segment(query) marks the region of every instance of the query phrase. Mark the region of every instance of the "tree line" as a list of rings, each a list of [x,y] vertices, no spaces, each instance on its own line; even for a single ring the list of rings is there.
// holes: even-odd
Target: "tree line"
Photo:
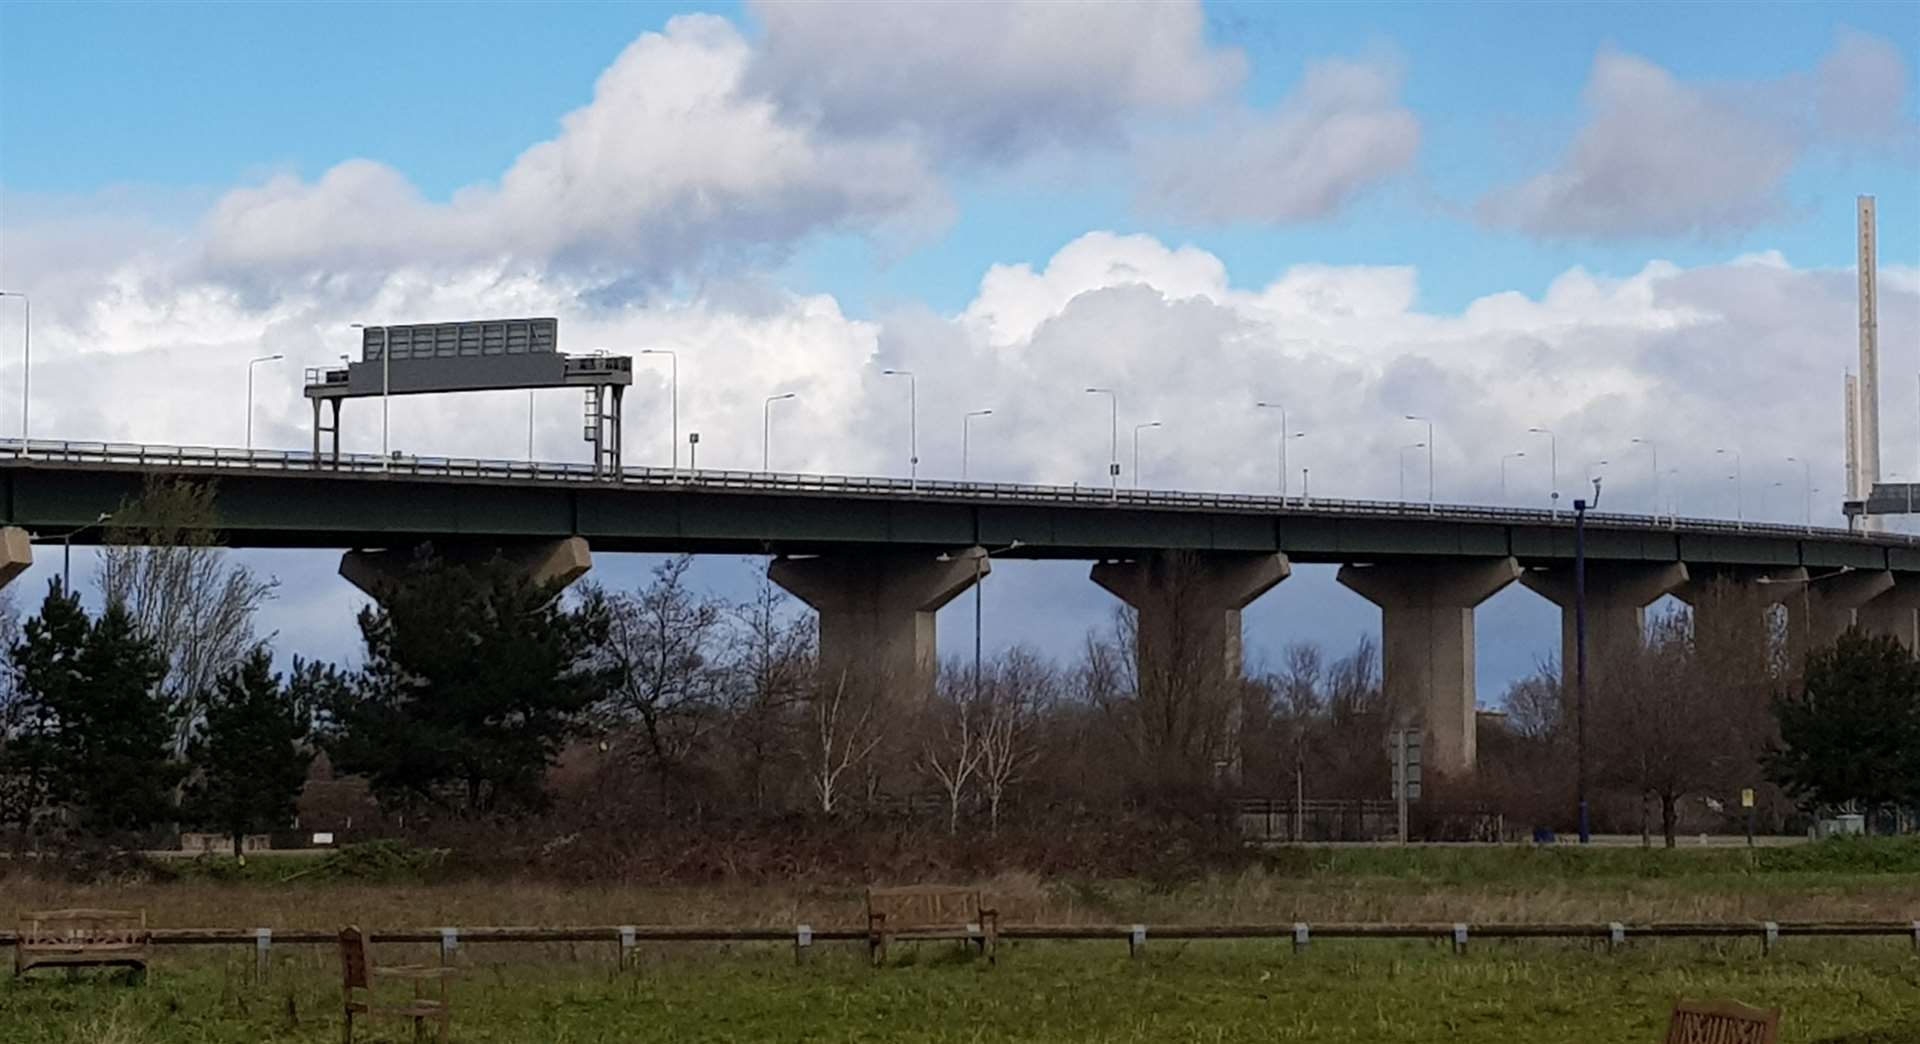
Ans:
[[[55,580],[31,618],[8,626],[0,716],[0,817],[21,846],[82,836],[131,841],[185,826],[241,837],[290,824],[314,759],[363,782],[382,813],[414,824],[539,816],[570,824],[689,824],[813,817],[850,821],[907,808],[955,833],[1131,808],[1168,816],[1214,816],[1229,795],[1380,799],[1388,794],[1387,730],[1409,710],[1390,707],[1370,638],[1336,658],[1309,644],[1289,647],[1278,665],[1236,672],[1221,659],[1217,631],[1177,625],[1199,563],[1171,561],[1148,609],[1177,623],[1143,635],[1132,610],[1118,611],[1064,664],[1020,645],[980,662],[943,663],[931,695],[891,679],[820,674],[814,617],[764,578],[744,602],[716,600],[688,584],[689,558],[666,559],[632,590],[541,587],[503,559],[451,559],[426,550],[357,617],[364,652],[354,667],[294,659],[282,674],[252,620],[274,585],[223,559],[212,533],[212,487],[161,481],[115,513],[97,614]],[[1899,644],[1851,632],[1825,650],[1800,647],[1757,591],[1723,584],[1688,610],[1657,615],[1641,641],[1595,651],[1585,726],[1601,827],[1660,831],[1671,845],[1691,802],[1724,807],[1744,788],[1761,788],[1776,826],[1800,806],[1875,809],[1920,805],[1920,668]],[[1552,663],[1508,690],[1505,716],[1482,720],[1480,770],[1473,780],[1432,780],[1430,799],[1496,810],[1516,822],[1569,828],[1579,720]]]

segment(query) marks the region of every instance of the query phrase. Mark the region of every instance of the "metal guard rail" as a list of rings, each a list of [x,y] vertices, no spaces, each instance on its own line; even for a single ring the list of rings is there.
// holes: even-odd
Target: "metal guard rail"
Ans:
[[[1111,490],[1088,486],[967,482],[729,470],[628,467],[616,478],[597,474],[591,464],[402,455],[342,454],[336,462],[300,451],[0,438],[0,468],[10,463],[71,463],[216,471],[311,472],[577,484],[631,488],[901,498],[976,503],[1071,504],[1171,510],[1211,510],[1254,514],[1295,513],[1309,516],[1571,526],[1572,511],[1353,499],[1177,491]],[[1694,533],[1795,536],[1887,546],[1920,546],[1920,535],[1873,533],[1838,528],[1700,518],[1588,512],[1588,525],[1602,528]]]

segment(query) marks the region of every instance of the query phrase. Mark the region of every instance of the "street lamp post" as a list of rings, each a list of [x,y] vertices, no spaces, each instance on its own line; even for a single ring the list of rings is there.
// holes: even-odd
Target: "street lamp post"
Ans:
[[[245,447],[250,450],[252,446],[251,432],[253,416],[252,410],[253,404],[254,369],[258,363],[280,360],[284,358],[283,353],[249,359],[247,374],[246,414],[245,437]]]
[[[1743,482],[1742,465],[1742,459],[1739,451],[1720,448],[1715,451],[1717,455],[1728,455],[1732,457],[1735,469],[1734,474],[1728,477],[1734,482],[1736,499],[1736,520],[1737,528],[1744,528]]]
[[[1418,442],[1401,447],[1398,466],[1399,492],[1399,500],[1402,504],[1406,504],[1405,477],[1406,454],[1408,451],[1427,448],[1427,444],[1423,442]]]
[[[1575,499],[1575,571],[1574,576],[1575,594],[1576,716],[1578,831],[1580,844],[1589,844],[1591,839],[1588,792],[1586,720],[1587,716],[1586,595],[1586,559],[1584,537],[1585,515],[1589,507],[1597,507],[1601,491],[1601,479],[1596,477],[1592,479],[1594,494],[1591,504],[1583,499]]]
[[[1811,483],[1811,465],[1809,459],[1790,456],[1785,459],[1790,463],[1794,462],[1803,463],[1803,488],[1805,504],[1805,529],[1810,534],[1813,528],[1811,518],[1813,506],[1813,496],[1814,490]],[[1911,498],[1911,488],[1909,484],[1909,498]],[[1911,503],[1908,510],[1911,515]]]
[[[0,297],[18,297],[23,303],[23,353],[22,424],[22,452],[24,453],[30,434],[29,418],[30,398],[31,328],[31,306],[29,297],[25,292],[11,291],[0,291]]]
[[[1557,437],[1552,430],[1541,427],[1529,427],[1529,433],[1546,435],[1550,441],[1550,514],[1557,519],[1557,505],[1559,498],[1557,482]]]
[[[967,412],[963,417],[963,434],[962,479],[964,483],[969,477],[970,433],[970,424],[973,418],[992,415],[993,410],[989,408]]]
[[[1134,489],[1139,489],[1139,437],[1142,430],[1152,428],[1158,428],[1162,426],[1161,422],[1155,421],[1135,425],[1133,432],[1133,466],[1132,485]]]
[[[1502,455],[1500,462],[1500,499],[1503,506],[1507,502],[1508,497],[1507,462],[1512,459],[1520,459],[1526,456],[1525,451],[1517,451]]]
[[[1427,476],[1427,496],[1430,515],[1435,512],[1434,475],[1434,429],[1433,422],[1429,418],[1413,415],[1404,415],[1406,420],[1425,423],[1427,430],[1427,439],[1425,443],[1428,461]]]
[[[1653,440],[1640,437],[1631,438],[1631,444],[1645,445],[1648,449],[1650,454],[1650,472],[1653,484],[1652,489],[1653,519],[1658,524],[1661,503],[1660,492],[1660,473],[1658,464],[1657,445]]]
[[[1263,408],[1279,410],[1281,426],[1277,452],[1278,488],[1281,499],[1285,500],[1288,493],[1288,455],[1287,446],[1289,439],[1303,437],[1305,432],[1295,433],[1291,431],[1286,409],[1283,404],[1262,401],[1256,403],[1256,408]]]
[[[763,472],[770,472],[770,417],[771,407],[774,402],[796,398],[796,393],[788,392],[767,397],[763,406]]]
[[[674,350],[662,349],[642,349],[638,354],[647,355],[664,355],[670,360],[670,472],[677,476],[678,466],[678,446],[679,442],[677,418],[677,355]]]
[[[71,594],[70,570],[71,564],[71,541],[74,536],[107,522],[111,517],[110,513],[102,512],[91,522],[69,531],[63,535],[63,566],[61,583],[64,594]]]
[[[915,377],[911,371],[895,369],[884,369],[882,375],[903,376],[909,380],[910,406],[910,489],[917,490],[917,391]]]
[[[1668,507],[1669,523],[1671,527],[1677,528],[1679,477],[1681,473],[1681,469],[1677,467],[1669,467],[1665,473],[1668,479]]]
[[[1117,482],[1120,468],[1117,456],[1117,393],[1110,389],[1090,387],[1084,390],[1090,394],[1103,394],[1109,397],[1111,414],[1110,451],[1109,473],[1112,499],[1117,501]]]

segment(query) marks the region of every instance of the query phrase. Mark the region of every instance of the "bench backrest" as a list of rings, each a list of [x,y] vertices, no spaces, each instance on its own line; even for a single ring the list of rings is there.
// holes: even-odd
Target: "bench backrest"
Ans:
[[[353,989],[370,989],[367,948],[365,934],[357,926],[346,926],[339,932],[339,947],[343,980],[343,990],[350,994]]]
[[[1780,1014],[1779,1010],[1754,1008],[1733,1002],[1700,1002],[1678,1001],[1674,1007],[1665,1044],[1776,1044]]]
[[[981,919],[982,902],[978,889],[947,886],[908,886],[902,887],[869,888],[867,892],[867,907],[870,920],[877,916],[883,917],[885,925],[891,929],[910,929],[918,927],[948,926],[978,923]]]
[[[20,915],[17,945],[24,950],[59,948],[65,949],[110,950],[136,949],[146,945],[148,938],[146,912],[100,909],[66,909],[24,912]]]

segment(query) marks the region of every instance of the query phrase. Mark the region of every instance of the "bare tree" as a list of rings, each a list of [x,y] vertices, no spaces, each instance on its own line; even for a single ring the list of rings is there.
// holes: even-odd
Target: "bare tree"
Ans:
[[[1560,734],[1564,719],[1561,667],[1551,658],[1539,663],[1534,672],[1511,683],[1502,699],[1509,725],[1520,737],[1539,742],[1550,742]]]
[[[981,767],[984,750],[982,740],[985,700],[966,691],[965,682],[959,682],[960,670],[950,669],[942,672],[942,691],[927,705],[918,762],[922,770],[939,784],[947,802],[949,834],[957,833],[959,812],[967,790]]]
[[[796,720],[793,712],[804,701],[816,668],[817,626],[811,614],[792,612],[792,600],[762,573],[752,599],[731,607],[727,616],[728,642],[733,651],[726,665],[729,739],[728,747],[739,764],[739,773],[752,808],[763,812],[768,804],[770,784],[780,763],[791,756]]]
[[[1022,645],[1010,649],[996,666],[995,674],[982,696],[980,743],[980,778],[987,802],[990,832],[997,832],[1002,806],[1010,786],[1020,781],[1039,753],[1035,734],[1042,712],[1052,701],[1058,685],[1057,673],[1032,648]]]
[[[692,592],[685,582],[692,556],[681,555],[658,565],[649,584],[633,592],[607,596],[611,626],[603,656],[613,670],[614,684],[595,715],[608,727],[637,735],[639,755],[652,770],[662,811],[669,810],[672,781],[716,715],[720,677],[712,657],[723,613],[719,604]]]
[[[832,816],[839,808],[844,776],[851,769],[862,768],[882,738],[875,719],[876,693],[849,684],[847,676],[843,672],[839,678],[817,687],[810,702],[809,713],[811,737],[808,753],[808,777],[819,811]]]
[[[254,614],[273,594],[278,582],[260,579],[248,567],[229,563],[218,532],[214,483],[149,477],[139,497],[122,503],[112,514],[102,558],[101,581],[107,603],[123,606],[141,637],[153,643],[168,665],[159,687],[175,724],[174,753],[182,757],[204,718],[205,704],[219,676],[239,666],[258,643],[254,630]]]

